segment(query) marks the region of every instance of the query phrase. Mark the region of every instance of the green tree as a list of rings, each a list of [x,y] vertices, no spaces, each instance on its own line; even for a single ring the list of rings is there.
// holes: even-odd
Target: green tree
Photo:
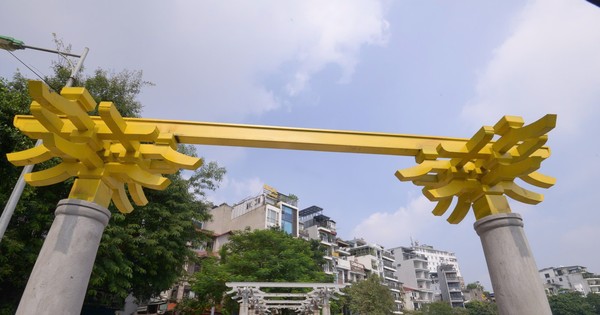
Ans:
[[[106,305],[122,306],[123,300],[130,292],[138,299],[148,299],[171,287],[184,273],[184,262],[196,260],[196,253],[190,249],[199,246],[203,238],[194,226],[194,221],[204,221],[208,219],[208,205],[200,200],[191,192],[194,186],[201,185],[192,181],[196,176],[186,180],[178,173],[167,177],[173,182],[166,190],[160,191],[147,190],[146,194],[149,204],[143,207],[137,207],[132,213],[125,215],[113,210],[113,217],[103,236],[90,282],[88,303]],[[204,173],[217,178],[221,178],[223,170],[214,163],[210,163],[197,170],[196,174]]]
[[[467,284],[467,287],[466,287],[468,290],[479,289],[483,290],[483,286],[477,281],[478,282],[475,282]]]
[[[549,302],[553,315],[592,315],[596,314],[593,308],[579,292],[568,292],[561,294],[555,295],[548,298]]]
[[[203,236],[194,229],[193,220],[203,221],[209,218],[208,211],[209,204],[203,199],[205,190],[216,188],[225,171],[215,163],[208,163],[192,174],[184,176],[180,173],[169,175],[172,184],[164,191],[145,190],[149,203],[146,207],[137,207],[131,214],[123,215],[110,206],[112,217],[103,235],[90,282],[86,304],[121,307],[125,297],[132,292],[137,298],[145,299],[158,294],[172,285],[183,272],[183,261],[196,258],[189,246],[199,244]],[[53,220],[55,206],[59,200],[67,197],[71,183],[61,183],[46,187],[26,187],[0,246],[0,314],[12,314],[19,300],[47,232]],[[6,160],[6,153],[22,150],[33,146],[33,142],[11,125],[15,114],[29,114],[30,99],[27,90],[26,79],[18,73],[10,81],[0,77],[0,175],[3,179],[0,183],[0,205],[4,206],[21,171]],[[85,85],[96,100],[113,100],[124,116],[138,116],[142,108],[136,97],[148,82],[143,81],[141,71],[123,71],[116,74],[97,69],[91,77],[78,76],[77,85]],[[58,63],[54,65],[54,75],[45,80],[55,89],[63,85],[70,73],[63,64]],[[50,160],[38,168],[46,168],[57,161]],[[192,147],[181,147],[186,153],[194,154]]]
[[[452,315],[453,311],[452,307],[446,302],[440,301],[439,302],[435,302],[428,304],[425,305],[422,310],[421,309],[423,315]]]
[[[417,315],[463,315],[472,314],[466,309],[461,307],[457,307],[453,308],[446,302],[443,301],[433,302],[433,303],[426,304],[419,310],[408,314]]]
[[[390,314],[394,311],[395,303],[392,295],[387,286],[383,285],[380,278],[376,275],[370,275],[366,280],[355,283],[343,290],[348,295],[344,298],[351,311],[361,314],[378,315]]]
[[[586,301],[592,308],[594,312],[594,314],[600,315],[600,294],[590,292],[586,297]]]
[[[199,309],[206,309],[219,304],[223,301],[223,296],[224,292],[228,291],[228,287],[224,284],[231,279],[231,274],[225,270],[216,257],[208,257],[202,260],[200,271],[195,274],[192,289],[196,293],[198,297],[195,304],[189,302],[186,304],[191,304]]]
[[[465,303],[465,307],[468,311],[468,314],[473,315],[495,315],[499,314],[499,312],[496,304],[492,302],[476,301],[471,301],[467,303]]]
[[[226,309],[232,310],[238,305],[230,299],[222,299],[227,289],[224,284],[228,281],[249,282],[331,282],[332,278],[320,269],[324,261],[322,252],[316,241],[307,241],[293,237],[278,229],[266,229],[268,230],[240,231],[231,236],[228,243],[220,249],[220,261],[210,258],[202,260],[201,271],[195,274],[192,289],[204,308],[224,302]]]

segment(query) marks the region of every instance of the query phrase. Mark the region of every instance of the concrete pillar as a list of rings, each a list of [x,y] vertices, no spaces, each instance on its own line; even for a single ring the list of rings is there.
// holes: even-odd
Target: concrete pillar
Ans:
[[[322,315],[331,315],[330,308],[330,306],[328,298],[325,298],[322,308]]]
[[[474,227],[481,240],[497,304],[501,315],[526,315],[530,314],[551,315],[551,311],[536,264],[523,229],[523,221],[520,215],[515,213],[501,213],[487,216],[475,222]]]
[[[111,215],[109,210],[94,203],[76,199],[64,199],[59,202],[55,214],[55,218],[46,238],[29,279],[17,310],[17,315],[42,314],[67,314],[80,315],[91,273],[103,231],[109,221]]]
[[[248,309],[248,302],[244,301],[241,303],[240,304],[239,315],[247,315],[249,314]]]

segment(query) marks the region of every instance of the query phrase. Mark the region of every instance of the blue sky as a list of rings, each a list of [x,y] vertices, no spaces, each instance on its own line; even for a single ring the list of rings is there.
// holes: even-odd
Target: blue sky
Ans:
[[[600,9],[584,1],[548,0],[486,2],[480,1],[257,1],[249,2],[215,1],[196,2],[105,1],[93,5],[70,0],[56,3],[25,0],[4,1],[0,15],[0,34],[21,39],[32,46],[53,47],[52,32],[73,46],[74,53],[91,48],[85,63],[88,73],[97,68],[143,70],[145,79],[156,84],[141,93],[145,117],[156,118],[461,137],[470,137],[483,125],[493,125],[504,115],[523,116],[527,124],[549,113],[558,113],[558,126],[549,134],[552,156],[542,164],[541,173],[557,177],[557,184],[548,190],[532,189],[544,193],[546,200],[535,207],[512,202],[510,207],[525,218],[525,228],[539,268],[563,265],[583,265],[600,274],[600,252],[598,248],[600,214],[595,196],[600,169],[599,129],[600,87],[600,22]],[[208,160],[216,160],[229,171],[219,190],[209,196],[211,201],[233,203],[259,192],[264,183],[300,197],[300,208],[318,205],[337,222],[339,235],[344,238],[361,237],[388,247],[410,245],[410,238],[456,253],[466,282],[480,281],[491,290],[480,242],[472,226],[472,213],[457,227],[429,213],[434,205],[423,197],[418,187],[396,180],[394,171],[414,165],[411,157],[400,157],[200,146],[197,151]],[[52,55],[27,50],[14,53],[47,75]],[[0,52],[0,76],[9,77],[18,69],[28,77],[34,76],[7,53]]]

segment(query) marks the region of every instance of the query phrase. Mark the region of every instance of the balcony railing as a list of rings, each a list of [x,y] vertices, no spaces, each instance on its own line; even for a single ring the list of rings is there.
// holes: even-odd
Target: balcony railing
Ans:
[[[600,275],[598,275],[591,273],[587,272],[589,273],[583,273],[582,276],[584,279],[593,278],[600,278]]]
[[[384,251],[383,250],[382,255],[385,258],[387,258],[391,260],[395,260],[394,255],[391,254],[391,253]]]
[[[392,262],[388,261],[383,261],[383,265],[386,267],[394,268],[394,266]]]

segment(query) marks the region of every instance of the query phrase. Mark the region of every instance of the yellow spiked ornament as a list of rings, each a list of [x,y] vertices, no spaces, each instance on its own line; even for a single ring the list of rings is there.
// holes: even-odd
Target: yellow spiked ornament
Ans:
[[[169,180],[161,175],[176,172],[179,168],[196,169],[203,162],[197,158],[187,156],[176,151],[176,143],[173,134],[162,133],[154,126],[129,125],[121,116],[114,105],[109,102],[101,102],[98,109],[101,117],[90,117],[87,112],[95,108],[96,104],[88,92],[82,88],[64,88],[59,95],[52,92],[39,81],[30,81],[29,85],[30,93],[33,99],[31,110],[36,122],[29,121],[32,125],[26,127],[20,124],[18,116],[15,120],[15,125],[26,130],[31,127],[37,130],[32,137],[43,139],[43,145],[27,150],[8,154],[8,160],[17,166],[43,162],[53,157],[59,157],[63,162],[51,168],[26,175],[25,180],[33,186],[44,186],[60,182],[71,177],[77,177],[70,194],[69,198],[83,199],[107,207],[111,199],[121,212],[128,213],[133,209],[125,190],[125,184],[135,204],[144,205],[148,203],[142,188],[163,189],[169,185]]]

